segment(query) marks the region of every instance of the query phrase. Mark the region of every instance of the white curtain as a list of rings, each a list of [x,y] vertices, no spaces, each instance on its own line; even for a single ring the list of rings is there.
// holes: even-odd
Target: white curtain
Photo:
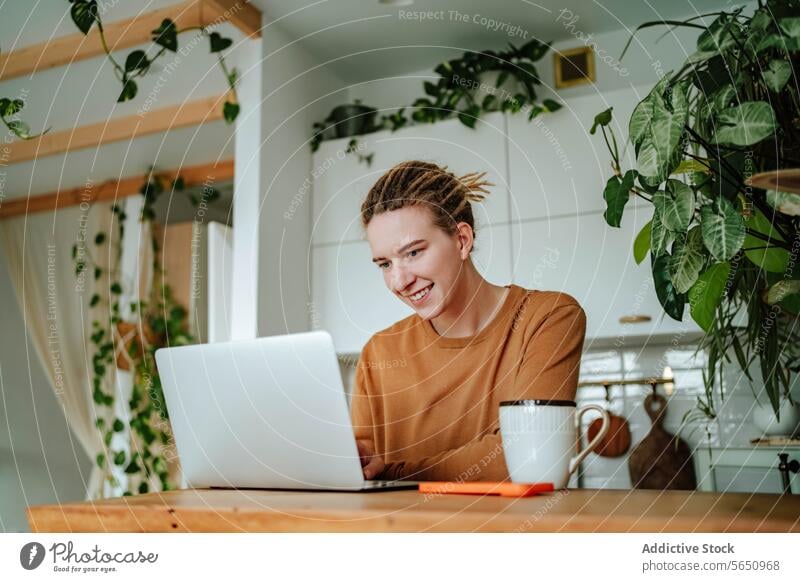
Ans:
[[[60,209],[56,212],[44,212],[0,221],[0,244],[7,257],[11,280],[23,315],[27,332],[74,435],[93,463],[93,470],[87,485],[87,499],[120,492],[109,490],[104,471],[97,467],[95,459],[104,449],[101,434],[94,424],[98,415],[112,423],[113,417],[107,407],[95,405],[93,398],[93,363],[94,346],[89,339],[92,332],[92,321],[99,320],[106,333],[110,333],[108,305],[102,303],[90,308],[90,300],[95,292],[108,297],[108,268],[119,268],[117,252],[118,234],[111,231],[113,215],[110,203],[94,203]],[[96,280],[91,260],[81,275],[76,277],[73,248],[77,244],[77,253],[93,257],[95,263],[104,269],[104,275]],[[105,392],[117,391],[116,369],[112,367],[106,373]],[[109,238],[103,244],[95,244],[95,234],[105,232]]]

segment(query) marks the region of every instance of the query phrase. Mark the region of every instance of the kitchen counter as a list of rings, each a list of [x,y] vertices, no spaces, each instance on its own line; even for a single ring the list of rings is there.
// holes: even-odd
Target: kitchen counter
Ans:
[[[29,523],[33,532],[348,532],[426,531],[445,532],[745,532],[800,532],[800,496],[788,495],[670,491],[573,489],[526,498],[502,498],[493,496],[427,495],[412,490],[385,492],[355,493],[259,490],[188,489],[98,501],[32,506],[27,509]]]

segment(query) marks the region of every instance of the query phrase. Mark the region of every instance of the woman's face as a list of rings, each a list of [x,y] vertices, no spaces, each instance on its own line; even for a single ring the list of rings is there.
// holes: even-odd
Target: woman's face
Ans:
[[[366,230],[374,262],[382,272],[386,286],[402,301],[414,309],[422,319],[434,319],[446,309],[453,291],[457,286],[473,243],[472,230],[466,223],[459,223],[457,232],[450,235],[434,224],[432,212],[422,206],[411,206],[378,214],[373,217]]]

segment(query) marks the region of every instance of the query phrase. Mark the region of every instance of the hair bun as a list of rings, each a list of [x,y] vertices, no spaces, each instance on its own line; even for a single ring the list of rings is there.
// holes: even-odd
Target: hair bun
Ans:
[[[475,172],[469,173],[457,178],[464,188],[464,198],[471,202],[481,202],[485,199],[485,195],[491,193],[484,187],[496,185],[483,179],[487,172],[483,172]]]

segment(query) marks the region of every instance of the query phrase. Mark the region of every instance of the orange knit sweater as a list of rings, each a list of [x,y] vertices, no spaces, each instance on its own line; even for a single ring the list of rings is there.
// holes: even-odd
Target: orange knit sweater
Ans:
[[[351,411],[356,438],[373,440],[377,452],[388,465],[380,478],[391,479],[474,481],[500,481],[508,478],[499,431],[498,408],[501,401],[523,399],[575,399],[580,357],[584,340],[586,320],[583,310],[573,298],[562,293],[527,290],[511,284],[505,300],[494,319],[476,335],[462,338],[447,338],[438,335],[430,322],[413,315],[374,335],[365,346],[358,364]]]

